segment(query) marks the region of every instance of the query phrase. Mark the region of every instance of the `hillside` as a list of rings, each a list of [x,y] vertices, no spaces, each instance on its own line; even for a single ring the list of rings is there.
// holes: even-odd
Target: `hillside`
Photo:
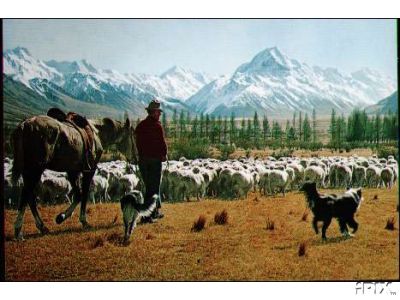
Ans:
[[[68,96],[54,89],[52,90],[51,97],[46,97],[39,94],[35,91],[27,87],[20,82],[14,80],[10,77],[6,75],[4,77],[4,86],[3,121],[5,125],[13,127],[24,118],[39,114],[45,114],[50,107],[58,107],[66,112],[71,111],[76,111],[90,118],[95,118],[101,116],[108,116],[113,118],[120,119],[124,113],[119,110],[111,108],[107,106],[82,102]]]
[[[398,93],[397,91],[388,97],[381,100],[375,105],[370,106],[366,108],[366,112],[369,114],[384,114],[390,112],[394,113],[398,112]]]

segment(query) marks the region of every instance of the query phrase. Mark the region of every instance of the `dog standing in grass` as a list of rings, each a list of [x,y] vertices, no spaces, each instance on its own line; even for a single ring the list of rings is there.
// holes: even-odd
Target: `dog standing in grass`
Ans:
[[[322,194],[318,193],[315,182],[305,182],[299,190],[305,192],[307,204],[313,213],[314,217],[312,223],[314,229],[317,235],[319,233],[317,224],[319,220],[323,222],[322,233],[322,239],[326,241],[326,231],[331,222],[332,218],[336,218],[338,221],[342,235],[346,237],[353,236],[348,231],[347,224],[353,229],[353,234],[358,230],[358,223],[354,220],[354,215],[360,206],[362,199],[361,188],[354,189],[350,189],[340,195],[332,194]]]
[[[153,195],[151,201],[144,205],[144,198],[141,192],[134,190],[133,192],[128,194],[123,197],[120,202],[123,215],[124,229],[124,243],[127,243],[139,217],[149,217],[153,212],[155,210],[159,195],[155,194]]]

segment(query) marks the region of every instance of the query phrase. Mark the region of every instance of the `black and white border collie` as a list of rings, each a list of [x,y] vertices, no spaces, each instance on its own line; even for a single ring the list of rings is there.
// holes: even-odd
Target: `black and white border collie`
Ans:
[[[159,197],[157,194],[153,195],[151,201],[145,204],[144,202],[144,198],[141,192],[136,190],[124,196],[120,200],[123,217],[124,227],[124,243],[127,243],[139,217],[146,217],[150,216],[153,211],[156,207],[156,203]]]
[[[352,188],[339,195],[335,194],[322,194],[318,193],[315,182],[305,182],[299,190],[305,192],[307,204],[314,216],[312,223],[314,229],[317,235],[319,233],[317,225],[318,221],[323,221],[322,234],[322,239],[326,241],[326,231],[331,222],[332,218],[336,218],[338,221],[342,235],[346,237],[353,236],[348,231],[347,224],[353,229],[353,234],[358,230],[358,223],[354,220],[354,215],[360,206],[362,199],[361,188]]]

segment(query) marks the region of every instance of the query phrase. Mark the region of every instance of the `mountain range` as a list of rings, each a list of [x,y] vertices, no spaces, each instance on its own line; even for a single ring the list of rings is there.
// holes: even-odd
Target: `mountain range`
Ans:
[[[127,112],[131,117],[142,117],[145,113],[144,108],[154,97],[160,100],[165,111],[170,116],[173,110],[182,110],[194,113],[203,113],[226,116],[233,114],[238,117],[254,116],[254,110],[263,115],[286,117],[297,111],[311,112],[314,107],[319,115],[329,115],[333,107],[337,112],[348,113],[355,107],[362,108],[375,105],[378,101],[390,95],[397,90],[395,80],[369,69],[363,69],[348,75],[332,68],[312,67],[288,57],[275,47],[266,49],[257,54],[253,59],[239,66],[232,75],[216,77],[175,66],[160,75],[155,75],[127,73],[123,74],[114,70],[105,70],[97,68],[86,60],[74,61],[43,61],[32,56],[26,48],[18,47],[3,52],[4,69],[5,111],[6,115],[19,113],[16,106],[26,113],[45,112],[50,106],[57,106],[66,110],[74,110],[91,117],[95,117],[107,115],[119,118]]]
[[[237,115],[252,116],[254,111],[265,112],[273,116],[291,115],[295,111],[311,112],[314,107],[319,115],[329,115],[333,107],[337,111],[346,114],[355,107],[364,107],[375,104],[379,100],[391,94],[396,89],[394,81],[389,78],[369,69],[364,69],[348,75],[343,74],[339,70],[331,68],[324,69],[319,67],[312,67],[289,58],[280,52],[278,48],[274,47],[260,52],[249,62],[238,67],[232,76],[221,78],[208,84],[186,101],[187,104],[204,113],[225,114],[235,113]]]
[[[391,95],[387,98],[383,99],[376,104],[368,107],[365,109],[368,114],[383,114],[391,112],[392,113],[398,113],[398,92],[396,91]]]

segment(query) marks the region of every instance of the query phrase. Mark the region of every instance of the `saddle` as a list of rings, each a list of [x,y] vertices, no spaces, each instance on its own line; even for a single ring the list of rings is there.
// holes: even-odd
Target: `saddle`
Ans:
[[[63,123],[67,123],[73,126],[80,134],[82,138],[84,147],[84,169],[88,169],[90,171],[96,168],[95,158],[93,153],[94,139],[94,134],[92,129],[89,124],[88,120],[85,117],[74,112],[68,112],[66,115],[60,108],[50,108],[47,113],[47,116],[51,117]]]

